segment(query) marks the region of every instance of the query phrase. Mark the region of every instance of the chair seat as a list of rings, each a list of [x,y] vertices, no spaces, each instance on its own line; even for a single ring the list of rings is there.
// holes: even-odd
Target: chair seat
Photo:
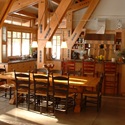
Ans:
[[[67,98],[65,94],[60,93],[56,93],[54,96],[54,97],[61,98]],[[74,97],[76,95],[74,93],[70,93],[69,92],[68,97]]]
[[[28,90],[26,89],[18,89],[18,93],[21,93],[28,94]]]
[[[16,86],[13,84],[2,84],[1,86],[0,84],[0,88],[11,88],[9,87],[13,88]]]
[[[45,91],[38,91],[34,94],[37,95],[42,96],[46,96],[47,94],[47,92]]]

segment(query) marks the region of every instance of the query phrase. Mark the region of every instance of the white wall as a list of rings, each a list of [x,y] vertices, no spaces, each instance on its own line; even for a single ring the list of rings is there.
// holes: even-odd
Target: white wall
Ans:
[[[106,20],[106,30],[112,30],[117,29],[117,23],[119,19],[122,23],[122,28],[125,29],[125,0],[100,0],[100,2],[97,7],[93,14],[92,15],[86,26],[87,29],[93,30],[97,30],[98,20],[100,18],[105,18]],[[86,9],[81,9],[83,10],[80,10],[76,12],[74,12],[73,17],[73,27],[74,29],[77,25],[80,19],[83,15],[85,13]]]

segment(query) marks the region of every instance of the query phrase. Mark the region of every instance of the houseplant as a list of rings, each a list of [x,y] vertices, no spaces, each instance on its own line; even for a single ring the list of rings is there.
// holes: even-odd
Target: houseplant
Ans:
[[[117,56],[120,60],[120,57],[125,64],[125,48],[123,49],[117,53]]]

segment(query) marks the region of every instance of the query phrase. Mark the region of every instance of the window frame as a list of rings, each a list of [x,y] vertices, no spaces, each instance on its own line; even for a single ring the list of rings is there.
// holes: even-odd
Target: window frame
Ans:
[[[8,45],[9,47],[8,42],[7,43],[7,56],[19,56],[23,56],[22,53],[23,49],[22,51],[22,45],[23,47],[22,43],[23,45],[23,39],[27,39],[25,38],[23,38],[22,34],[24,33],[28,33],[29,35],[29,39],[28,37],[29,43],[29,54],[24,54],[26,55],[30,55],[30,49],[31,41],[32,33],[23,31],[15,31],[8,30],[7,32],[7,42],[8,40],[9,38],[10,40],[10,45],[11,43],[10,48],[10,55],[9,55],[8,50]],[[16,32],[16,36],[18,32],[22,33],[21,34],[21,37],[19,38],[15,37],[15,39],[20,39],[20,46],[21,44],[20,49],[20,55],[13,55],[13,41],[14,43],[13,38],[14,40],[13,36],[13,32]],[[8,32],[11,32],[11,37],[8,37]]]
[[[51,56],[53,53],[53,49],[55,51],[56,48],[56,57],[53,57],[52,55],[52,60],[61,60],[61,35],[59,34],[55,34],[52,38],[51,43],[52,41],[52,45],[51,52],[52,53]],[[56,39],[56,45],[53,45],[53,43]],[[59,44],[57,43],[58,39],[59,36]],[[58,47],[60,51],[58,53]],[[56,38],[57,39],[54,38],[55,36]],[[57,58],[58,55],[59,58]],[[55,46],[55,47],[54,48],[54,46]]]

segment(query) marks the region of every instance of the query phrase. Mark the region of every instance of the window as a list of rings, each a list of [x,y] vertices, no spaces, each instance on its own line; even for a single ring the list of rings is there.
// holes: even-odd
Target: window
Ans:
[[[31,26],[31,20],[27,19],[20,19],[22,18],[8,16],[5,20],[4,22],[7,23],[20,26],[29,27]]]
[[[22,32],[24,33],[20,32],[8,31],[7,33],[7,37],[8,41],[7,39],[8,43],[7,45],[8,47],[8,56],[16,56],[25,55],[29,55],[30,41],[30,37],[31,37],[30,33],[26,33]]]
[[[52,43],[52,58],[56,59],[60,59],[60,53],[61,51],[60,50],[61,46],[60,48],[61,44],[61,40],[60,36],[53,36]]]

